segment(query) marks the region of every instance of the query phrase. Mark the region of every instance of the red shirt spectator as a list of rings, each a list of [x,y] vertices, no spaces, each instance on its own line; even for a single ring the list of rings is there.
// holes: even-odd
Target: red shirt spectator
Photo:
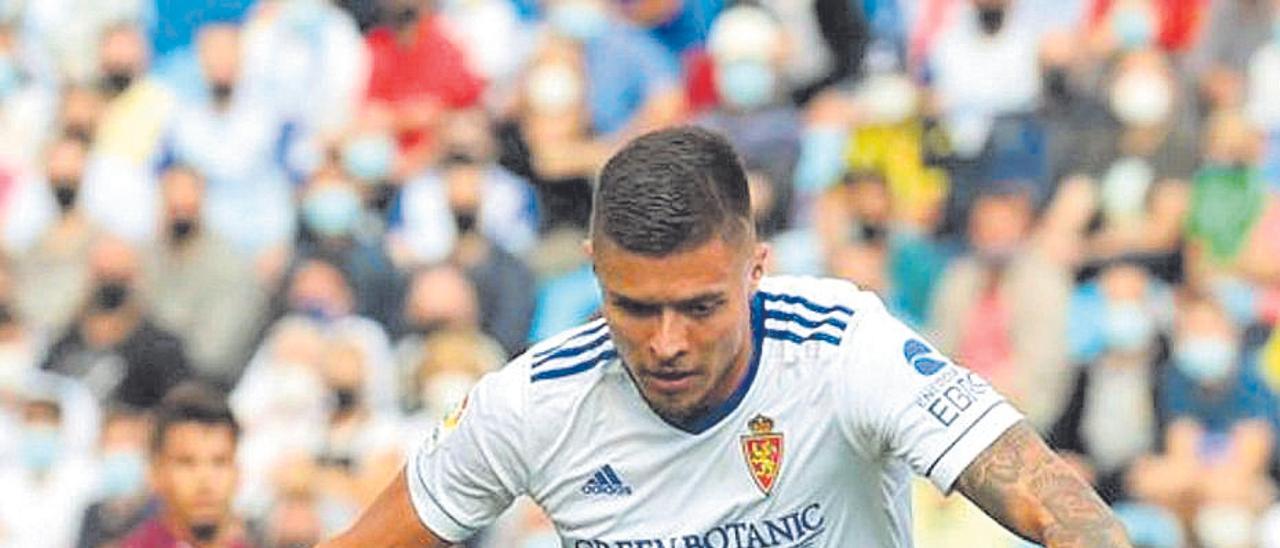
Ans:
[[[436,15],[423,15],[418,21],[411,42],[401,39],[393,27],[381,27],[370,32],[366,40],[371,56],[371,72],[367,95],[368,101],[386,103],[400,119],[401,110],[429,108],[459,109],[475,105],[480,99],[485,83],[468,68],[463,51],[446,36]],[[400,133],[401,148],[413,148],[427,136],[425,127],[416,127]]]
[[[1206,0],[1152,0],[1151,4],[1155,11],[1158,19],[1155,41],[1161,49],[1172,53],[1183,52],[1189,49],[1196,43],[1205,16]],[[1090,30],[1104,23],[1112,8],[1116,4],[1116,0],[1091,0],[1087,18]]]

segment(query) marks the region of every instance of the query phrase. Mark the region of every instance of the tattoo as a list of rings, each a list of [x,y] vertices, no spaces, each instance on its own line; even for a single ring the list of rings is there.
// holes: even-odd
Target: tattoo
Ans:
[[[974,460],[960,477],[957,486],[962,493],[1002,525],[1027,539],[1052,547],[1130,547],[1122,528],[1094,490],[1049,449],[1027,423],[1021,422],[1011,428]]]

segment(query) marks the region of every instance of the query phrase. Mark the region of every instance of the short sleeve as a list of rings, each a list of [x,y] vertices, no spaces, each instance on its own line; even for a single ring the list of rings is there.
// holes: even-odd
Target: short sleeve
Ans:
[[[451,542],[462,542],[489,524],[525,490],[527,471],[523,454],[523,412],[527,375],[522,377],[516,363],[500,371],[487,375],[470,392],[433,430],[410,456],[406,468],[406,479],[414,510],[424,525],[435,534]]]
[[[838,366],[837,392],[843,398],[841,420],[852,445],[879,456],[904,461],[916,473],[927,478],[942,492],[950,492],[956,479],[979,454],[1023,416],[981,377],[953,363],[914,331],[889,314],[877,299],[873,304],[862,308],[841,349],[841,362]]]

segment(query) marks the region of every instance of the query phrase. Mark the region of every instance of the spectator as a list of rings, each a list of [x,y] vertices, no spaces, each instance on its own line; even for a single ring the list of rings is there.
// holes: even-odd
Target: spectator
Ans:
[[[480,110],[452,114],[445,123],[442,141],[445,153],[438,167],[406,182],[400,198],[399,216],[402,224],[392,235],[392,244],[402,249],[398,254],[407,257],[401,262],[413,264],[427,264],[444,260],[455,248],[462,233],[474,231],[497,244],[506,254],[523,256],[529,253],[536,240],[538,224],[537,203],[531,187],[524,181],[496,163],[496,147],[488,118]],[[452,208],[457,194],[467,194],[470,202],[463,205],[472,209],[461,217]]]
[[[749,6],[733,7],[721,15],[712,27],[709,48],[713,62],[716,86],[721,100],[721,107],[704,116],[699,123],[728,135],[749,170],[757,173],[757,180],[768,184],[760,191],[769,193],[772,203],[759,227],[766,237],[787,225],[792,207],[792,181],[804,128],[800,111],[785,97],[786,85],[783,74],[786,36],[774,16],[763,9]]]
[[[0,542],[14,546],[49,547],[73,545],[80,518],[92,493],[90,469],[83,456],[67,445],[63,431],[64,419],[58,397],[42,387],[32,387],[21,401],[21,427],[17,430],[20,447],[19,458],[7,460],[0,468],[0,487],[6,495],[0,498]]]
[[[1178,255],[1182,219],[1186,212],[1189,181],[1196,167],[1199,146],[1194,121],[1187,110],[1178,107],[1186,102],[1179,95],[1180,86],[1167,58],[1156,51],[1131,52],[1118,59],[1107,84],[1106,107],[1086,97],[1066,98],[1050,122],[1060,139],[1050,171],[1052,177],[1086,176],[1096,179],[1100,188],[1099,227],[1091,236],[1088,253],[1094,260],[1106,260],[1130,254],[1148,255],[1147,261],[1161,277],[1174,283],[1182,278]]]
[[[91,169],[86,173],[83,194],[86,211],[108,231],[136,243],[150,241],[155,235],[159,199],[152,169],[161,156],[161,138],[173,112],[175,102],[172,92],[157,79],[149,76],[150,54],[142,29],[133,24],[123,23],[106,29],[100,42],[100,89],[107,103],[97,126],[93,141]]]
[[[286,317],[281,321],[292,322],[294,316],[306,317],[325,338],[349,337],[358,342],[365,353],[368,378],[370,382],[367,393],[370,405],[380,410],[393,408],[395,402],[396,382],[391,351],[386,331],[380,324],[357,313],[352,286],[348,275],[338,265],[323,259],[309,259],[299,263],[288,280],[281,296]],[[250,363],[249,370],[253,369],[260,356],[260,351]]]
[[[1140,459],[1133,467],[1130,480],[1131,491],[1140,499],[1171,508],[1204,544],[1221,545],[1217,535],[1224,533],[1214,522],[1241,516],[1245,522],[1233,528],[1250,531],[1249,523],[1274,497],[1274,485],[1265,475],[1274,455],[1275,398],[1263,387],[1255,369],[1252,352],[1241,345],[1240,332],[1222,306],[1204,295],[1190,293],[1180,301],[1170,366],[1162,377],[1162,404],[1168,425],[1164,433],[1163,453]]]
[[[43,351],[42,342],[35,331],[30,328],[16,305],[17,298],[15,281],[8,264],[0,261],[0,385],[15,385],[28,373],[36,370],[39,358]]]
[[[648,130],[672,123],[684,113],[683,97],[678,82],[679,73],[675,60],[662,46],[623,19],[612,3],[605,0],[556,0],[547,7],[551,35],[543,43],[548,56],[572,63],[570,70],[583,76],[576,86],[565,88],[567,81],[553,87],[545,75],[534,93],[545,95],[542,110],[567,112],[579,103],[586,107],[583,141],[547,139],[536,133],[529,136],[536,169],[542,177],[555,179],[593,175],[608,154],[608,143],[616,143]],[[555,96],[565,103],[561,109],[546,109],[557,102]]]
[[[374,320],[385,326],[391,326],[398,311],[402,284],[390,258],[384,249],[381,239],[360,233],[360,223],[365,216],[363,201],[356,187],[349,180],[321,175],[311,181],[305,189],[301,206],[303,225],[309,238],[298,246],[294,263],[304,263],[315,258],[332,262],[342,270],[353,290],[353,312]]]
[[[271,109],[276,116],[292,126],[296,140],[307,140],[340,132],[352,121],[360,104],[369,66],[368,52],[364,49],[362,37],[352,17],[327,0],[269,0],[255,5],[244,25],[243,38],[243,79],[245,92],[259,96],[273,104]]]
[[[1167,355],[1159,311],[1170,302],[1161,301],[1160,290],[1139,265],[1120,262],[1103,270],[1096,281],[1079,289],[1074,299],[1071,326],[1073,332],[1087,332],[1094,343],[1077,369],[1069,402],[1051,431],[1050,439],[1056,449],[1073,454],[1089,473],[1103,498],[1112,504],[1129,498],[1125,479],[1134,460],[1155,450],[1165,427],[1159,367]]]
[[[240,433],[239,425],[220,395],[198,384],[187,384],[175,389],[159,407],[151,440],[151,476],[161,504],[156,516],[142,523],[131,532],[121,544],[126,548],[164,548],[186,546],[218,546],[239,547],[248,546],[245,526],[233,513],[231,505],[235,494],[238,477],[236,454]]]
[[[1040,75],[1038,63],[1039,31],[1028,18],[1027,5],[1011,0],[969,0],[955,15],[950,25],[943,30],[929,60],[940,125],[945,133],[954,163],[950,166],[951,186],[942,229],[949,234],[962,233],[968,210],[981,185],[992,179],[1025,179],[1037,185],[1035,197],[1037,203],[1048,196],[1043,188],[1042,157],[1034,151],[1042,138],[1032,113],[1040,99]],[[989,86],[990,81],[1001,81],[1001,86]]]
[[[156,501],[151,497],[147,477],[149,437],[151,425],[146,415],[124,407],[119,407],[107,414],[103,423],[98,456],[98,487],[93,504],[86,509],[76,544],[80,548],[95,548],[120,542],[126,534],[154,514],[157,508]]]
[[[189,168],[174,166],[162,176],[163,212],[163,237],[149,255],[147,265],[148,306],[158,325],[177,334],[183,341],[196,374],[205,380],[225,389],[230,389],[238,378],[264,311],[264,297],[248,264],[221,239],[206,228],[203,214],[205,183],[200,174]]]
[[[477,105],[485,85],[467,66],[467,61],[459,47],[446,34],[438,15],[421,0],[380,0],[385,18],[384,25],[371,31],[366,38],[372,63],[367,92],[367,102],[375,108],[388,111],[400,146],[402,160],[395,173],[397,178],[403,179],[420,171],[434,155],[434,133],[442,112]]]
[[[273,252],[279,253],[292,239],[295,229],[292,190],[277,157],[282,123],[270,104],[241,85],[242,66],[240,34],[236,26],[208,26],[199,33],[198,49],[203,88],[182,98],[167,135],[168,154],[172,160],[190,166],[205,176],[207,181],[205,215],[208,231],[224,239],[240,253],[257,261]]]
[[[82,308],[74,323],[62,333],[50,349],[41,368],[82,380],[100,401],[149,408],[157,404],[168,390],[191,374],[182,342],[174,335],[156,326],[145,310],[145,297],[142,293],[140,265],[136,253],[126,243],[108,238],[94,247],[90,261],[90,289],[82,295]]]
[[[814,227],[826,271],[855,282],[862,287],[878,292],[889,307],[918,324],[923,324],[928,314],[935,283],[946,267],[946,254],[929,240],[919,235],[920,231],[901,215],[892,200],[887,183],[881,174],[869,171],[848,173],[841,184],[827,190],[819,199],[813,215]]]
[[[1086,182],[1077,182],[1061,191],[1037,224],[1030,191],[1023,184],[995,183],[978,198],[970,215],[969,230],[972,251],[950,263],[939,282],[933,301],[932,327],[939,350],[950,353],[1010,396],[1038,428],[1047,429],[1067,400],[1070,378],[1064,341],[1067,328],[1067,312],[1071,287],[1070,260],[1062,248],[1080,235],[1089,216],[1080,212],[1088,204],[1091,189]]]
[[[338,339],[327,346],[321,365],[321,373],[329,393],[329,412],[323,444],[316,455],[319,466],[318,494],[345,508],[346,512],[343,520],[327,524],[327,530],[339,530],[350,525],[358,515],[359,510],[367,506],[397,473],[406,453],[402,451],[401,430],[398,414],[389,410],[378,411],[369,406],[367,392],[370,383],[367,377],[367,357],[360,345]]]
[[[402,318],[405,332],[396,343],[397,361],[402,378],[410,382],[402,382],[402,386],[412,386],[414,373],[423,356],[423,343],[434,333],[446,329],[478,331],[481,317],[479,298],[475,287],[462,271],[451,265],[441,265],[422,269],[411,277]],[[402,401],[407,398],[402,392]],[[407,397],[412,402],[412,394]]]
[[[88,262],[91,246],[100,232],[86,216],[79,199],[87,156],[86,146],[78,140],[64,137],[53,142],[47,152],[45,175],[39,200],[57,212],[50,225],[42,229],[32,248],[18,256],[16,273],[18,287],[16,304],[20,313],[39,331],[56,332],[62,330],[72,319],[88,283]]]

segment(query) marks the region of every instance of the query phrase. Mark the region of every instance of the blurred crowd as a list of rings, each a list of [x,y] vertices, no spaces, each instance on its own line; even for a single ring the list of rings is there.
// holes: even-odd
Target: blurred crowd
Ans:
[[[234,414],[237,479],[193,487],[204,508],[222,508],[253,546],[306,546],[345,527],[398,470],[405,457],[476,381],[536,340],[590,318],[601,298],[582,246],[594,175],[616,146],[648,130],[681,122],[718,129],[736,145],[749,174],[757,229],[773,245],[773,272],[840,276],[878,293],[896,313],[1011,397],[1046,438],[1100,489],[1141,546],[1280,547],[1280,429],[1280,0],[11,0],[0,4],[0,546],[114,546],[182,499],[160,472],[182,437],[167,436],[157,408],[172,388],[191,380],[220,391]],[[970,507],[922,490],[916,500],[919,545],[1019,545]],[[525,503],[473,545],[532,547],[559,545],[546,519]]]

